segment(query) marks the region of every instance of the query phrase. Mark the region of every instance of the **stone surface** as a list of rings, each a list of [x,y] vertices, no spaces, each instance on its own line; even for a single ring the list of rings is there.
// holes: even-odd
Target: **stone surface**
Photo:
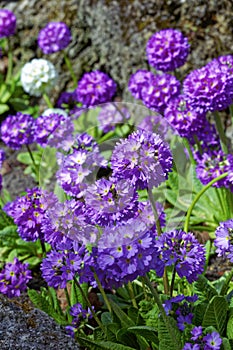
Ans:
[[[56,324],[55,321],[43,312],[31,307],[19,299],[13,301],[0,294],[0,349],[3,350],[73,350],[80,350],[74,339],[67,335],[65,329]]]

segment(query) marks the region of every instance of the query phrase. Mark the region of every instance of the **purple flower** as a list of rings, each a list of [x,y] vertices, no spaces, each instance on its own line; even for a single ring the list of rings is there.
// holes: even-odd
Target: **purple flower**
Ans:
[[[139,202],[138,219],[139,217],[141,221],[147,225],[148,229],[155,229],[156,226],[155,217],[150,201],[147,201],[143,202]],[[161,203],[157,202],[155,204],[160,224],[161,227],[165,227],[166,221],[166,217],[163,206]]]
[[[159,113],[163,113],[169,101],[173,98],[177,97],[180,93],[180,83],[175,77],[175,76],[164,73],[155,75],[154,75],[147,86],[143,87],[141,92],[142,100],[146,107],[150,109]]]
[[[3,294],[7,295],[7,297],[12,298],[10,297],[20,296],[21,292],[25,291],[27,288],[27,284],[32,277],[31,272],[28,268],[29,264],[25,263],[21,263],[18,259],[19,258],[14,258],[13,262],[6,263],[4,267],[0,273],[0,292]]]
[[[79,197],[79,198],[83,196],[88,185],[91,181],[93,182],[98,169],[101,167],[107,166],[107,162],[102,156],[99,151],[99,147],[92,137],[84,133],[84,134],[78,136],[75,142],[67,155],[62,153],[58,153],[58,161],[59,169],[57,173],[57,178],[59,183],[64,190],[68,195]]]
[[[58,202],[48,208],[45,214],[42,224],[42,229],[44,236],[45,241],[51,244],[53,248],[56,248],[58,243],[64,242],[65,243],[71,240],[75,240],[77,242],[85,244],[92,244],[96,242],[98,234],[98,230],[96,227],[89,224],[88,213],[83,203],[79,201],[73,200],[68,200],[62,203]]]
[[[157,238],[155,245],[157,249],[158,259],[155,269],[159,277],[163,276],[164,267],[173,265],[174,266],[179,277],[186,277],[189,283],[193,283],[204,270],[205,260],[205,250],[203,246],[199,243],[192,233],[186,233],[180,230],[162,233],[162,235]]]
[[[151,133],[155,133],[160,135],[163,139],[165,139],[169,128],[169,125],[165,118],[161,115],[157,113],[158,114],[150,115],[146,116],[137,126],[137,129],[141,129]]]
[[[171,171],[172,163],[172,156],[168,145],[163,141],[159,135],[146,132],[147,131],[139,130],[129,135],[127,139],[120,140],[116,145],[113,151],[111,159],[111,166],[113,170],[112,176],[121,179],[130,179],[135,187],[140,189],[144,189],[148,187],[152,188],[153,186],[157,186],[166,180],[169,171]]]
[[[116,92],[116,83],[106,74],[100,71],[93,71],[89,73],[85,73],[81,79],[78,83],[78,87],[75,91],[76,95],[76,100],[82,103],[84,107],[88,107],[112,101],[112,98]]]
[[[80,283],[89,281],[93,278],[91,272],[90,267],[94,263],[89,253],[84,246],[80,246],[75,242],[70,241],[64,242],[57,246],[57,250],[53,250],[48,253],[46,258],[42,260],[41,267],[42,275],[48,285],[54,288],[65,288],[68,281],[72,280],[77,273],[80,277]]]
[[[154,239],[156,234],[155,231],[149,230],[144,223],[137,219],[132,219],[126,224],[103,228],[103,232],[98,242],[96,255],[95,256],[95,269],[100,279],[103,286],[107,288],[116,287],[133,280],[139,276],[143,275],[155,267],[156,263],[156,259],[154,259]]]
[[[224,187],[228,188],[233,191],[233,154],[225,154],[221,151],[215,151],[203,154],[199,160],[196,167],[196,172],[197,176],[204,185],[208,184],[212,180],[224,173],[229,171],[229,175],[213,184],[213,186],[218,187]]]
[[[126,122],[130,117],[130,114],[127,108],[121,105],[122,104],[115,103],[115,105],[108,103],[108,104],[101,106],[101,110],[97,117],[99,124],[99,128],[105,133],[115,129],[116,125],[119,124]],[[114,106],[116,105],[117,107]]]
[[[153,79],[154,75],[152,72],[145,70],[139,70],[132,74],[131,76],[128,84],[128,88],[134,98],[138,99],[142,99],[142,89],[144,88],[148,88],[149,84],[150,86],[150,81]]]
[[[112,181],[102,178],[92,185],[87,187],[84,198],[87,207],[91,209],[91,215],[93,224],[97,224],[101,226],[111,226],[115,224],[129,219],[135,216],[138,211],[138,196],[135,189],[129,180],[124,180]]]
[[[178,328],[182,331],[185,329],[186,324],[192,324],[193,315],[192,310],[193,312],[193,305],[190,303],[194,303],[198,299],[197,295],[195,295],[191,297],[186,297],[183,295],[179,295],[175,297],[164,301],[164,308],[167,314],[171,313],[171,315],[175,315],[175,316],[177,323]]]
[[[186,100],[184,95],[181,95],[176,98],[171,100],[168,105],[164,112],[164,116],[170,124],[177,132],[180,136],[188,138],[195,134],[200,130],[202,130],[206,120],[205,115],[197,112],[192,108]]]
[[[38,117],[35,121],[34,132],[35,138],[35,142],[37,142],[40,146],[44,147],[49,146],[58,148],[62,148],[68,150],[73,143],[73,139],[72,134],[74,130],[74,126],[72,121],[70,117],[60,114],[56,113],[52,113],[48,115],[42,115]]]
[[[202,326],[197,326],[199,327],[194,327],[191,332],[192,336],[191,339],[195,341],[200,340],[202,339],[203,335],[203,333]]]
[[[209,350],[220,350],[221,344],[222,344],[222,340],[218,332],[213,332],[211,333],[210,333],[205,336],[204,335],[203,341],[204,341],[206,345],[205,345],[204,349]]]
[[[229,74],[227,68],[223,68],[223,65],[209,64],[199,69],[193,70],[185,79],[183,83],[183,90],[187,100],[193,108],[197,111],[201,113],[205,113],[208,111],[216,111],[223,110],[229,106],[232,102],[233,95],[232,91],[233,87],[233,83],[232,79],[229,79]]]
[[[15,33],[16,25],[16,16],[10,10],[6,9],[1,9],[0,12],[0,38],[8,37],[14,34]]]
[[[164,29],[152,35],[147,44],[146,51],[149,64],[156,69],[165,72],[172,71],[181,66],[186,62],[187,57],[189,53],[190,47],[188,40],[180,31],[172,29]]]
[[[72,39],[70,30],[66,24],[62,22],[50,22],[39,32],[38,39],[38,44],[40,48],[44,54],[49,54],[65,49],[69,44]]]
[[[3,162],[6,158],[5,151],[2,149],[0,149],[0,169],[2,166]]]
[[[20,149],[24,143],[28,145],[34,142],[34,137],[33,133],[34,129],[34,120],[32,116],[27,114],[23,114],[19,112],[15,115],[10,115],[2,122],[1,129],[1,137],[4,143],[9,147],[16,150]]]
[[[216,230],[215,235],[216,233],[216,237],[214,241],[214,245],[217,247],[216,251],[218,254],[218,256],[226,256],[231,260],[229,261],[233,262],[233,247],[232,243],[233,233],[233,219],[231,219],[224,222],[221,222],[217,229]]]
[[[21,238],[26,241],[36,241],[39,237],[43,242],[44,236],[41,229],[42,220],[43,220],[45,212],[49,206],[53,206],[56,201],[56,198],[53,194],[43,190],[36,188],[27,190],[26,196],[19,197],[14,201],[8,204],[3,208],[6,213],[14,219],[14,223],[18,226],[18,232]]]
[[[70,107],[74,107],[75,103],[76,105],[75,97],[75,93],[74,91],[70,92],[67,92],[65,91],[61,93],[56,103],[56,107],[60,108],[64,108],[64,105],[68,105]]]

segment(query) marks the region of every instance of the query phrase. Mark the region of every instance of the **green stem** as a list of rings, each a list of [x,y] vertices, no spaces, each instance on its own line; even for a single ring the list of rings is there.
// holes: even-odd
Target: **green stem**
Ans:
[[[43,93],[43,99],[44,99],[46,103],[49,108],[53,108],[53,106],[47,94],[45,93]]]
[[[162,233],[161,227],[160,223],[157,210],[155,200],[154,202],[154,197],[151,189],[149,188],[148,187],[147,191],[150,203],[151,203],[153,212],[155,218],[156,228],[159,237]],[[165,266],[163,278],[164,290],[165,294],[169,294],[169,288],[170,290],[168,277],[167,273],[167,270]]]
[[[46,256],[47,252],[46,251],[45,243],[44,242],[40,240],[41,247],[43,255],[44,256]]]
[[[216,128],[218,132],[220,139],[221,146],[224,153],[227,154],[228,154],[227,139],[227,138],[224,132],[221,120],[218,112],[216,110],[214,113],[214,117]]]
[[[232,119],[232,125],[233,123],[233,104],[229,106],[230,114],[230,115]]]
[[[101,322],[94,311],[90,302],[88,298],[84,292],[83,291],[76,277],[73,278],[74,282],[80,291],[82,295],[82,296],[90,310],[92,314],[92,315],[96,322],[103,331],[105,334],[105,330]]]
[[[65,51],[63,51],[64,55],[64,59],[67,67],[68,68],[73,81],[73,87],[76,88],[77,86],[77,78],[75,74],[70,60]]]
[[[190,158],[191,164],[196,165],[196,162],[193,156],[193,154],[191,150],[190,145],[187,139],[185,138],[182,139],[182,140],[185,146],[185,147],[187,150]]]
[[[201,156],[203,154],[203,150],[202,149],[201,144],[196,134],[194,135],[194,139],[198,149],[198,151],[200,154]]]
[[[170,297],[172,297],[173,293],[174,286],[175,280],[176,270],[176,266],[174,265],[172,273],[172,276],[170,290]]]
[[[95,271],[93,270],[95,269],[92,269],[94,274],[94,277],[97,283],[99,289],[103,298],[108,309],[110,313],[112,312],[110,303],[109,302],[109,301],[105,292],[97,275]]]
[[[145,282],[149,288],[151,292],[158,307],[162,317],[165,325],[171,337],[174,341],[173,348],[175,350],[179,350],[181,349],[181,345],[178,339],[176,339],[176,333],[174,329],[174,326],[171,324],[169,319],[168,316],[167,316],[163,306],[158,293],[156,289],[153,287],[149,278],[146,274],[143,278],[144,278]]]
[[[115,136],[115,131],[109,131],[109,132],[102,136],[98,141],[99,145],[100,144],[110,139],[114,136]]]
[[[10,81],[12,76],[13,64],[13,54],[10,46],[10,42],[8,39],[8,65],[6,79],[6,83]]]
[[[34,166],[35,170],[36,178],[37,178],[37,182],[39,182],[39,170],[36,163],[32,152],[28,144],[26,144],[26,147],[30,157]]]
[[[209,182],[195,197],[189,208],[187,213],[185,222],[184,227],[184,231],[187,232],[188,232],[190,217],[193,209],[195,205],[200,198],[208,189],[209,188],[215,183],[224,178],[230,173],[226,172],[214,179]]]
[[[134,293],[133,287],[131,282],[127,282],[129,283],[127,284],[130,296],[132,303],[132,305],[136,308],[138,308]]]

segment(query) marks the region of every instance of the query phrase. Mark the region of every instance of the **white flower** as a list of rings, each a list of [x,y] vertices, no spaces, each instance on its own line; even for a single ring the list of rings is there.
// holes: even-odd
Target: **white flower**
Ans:
[[[22,69],[21,74],[21,83],[25,92],[33,96],[40,96],[44,93],[48,93],[54,86],[57,79],[57,73],[54,65],[50,62],[44,59],[34,59],[30,62],[26,63]]]
[[[56,113],[54,114],[64,115],[62,116],[68,117],[68,113],[63,109],[57,108],[48,108],[50,109],[46,109],[42,114],[44,116],[50,116],[48,115],[53,114]]]

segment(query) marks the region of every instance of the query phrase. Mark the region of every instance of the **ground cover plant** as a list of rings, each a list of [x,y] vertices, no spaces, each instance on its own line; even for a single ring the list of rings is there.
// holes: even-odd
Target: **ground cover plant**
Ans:
[[[233,331],[232,270],[211,283],[205,276],[211,254],[226,257],[233,263],[232,235],[233,231],[233,166],[232,145],[228,130],[231,125],[233,94],[233,55],[219,56],[181,79],[179,69],[185,63],[190,51],[190,44],[180,31],[168,28],[155,33],[149,40],[146,47],[148,70],[138,70],[130,77],[128,88],[135,99],[135,103],[116,102],[117,85],[106,72],[96,71],[86,72],[78,83],[66,53],[72,34],[64,22],[51,22],[38,33],[38,44],[46,58],[36,58],[24,64],[16,79],[12,76],[13,53],[10,49],[10,39],[17,29],[15,15],[7,10],[0,10],[0,34],[2,50],[9,56],[7,74],[2,76],[0,94],[2,113],[14,109],[15,113],[6,116],[1,125],[1,139],[8,148],[19,151],[18,160],[26,165],[25,173],[30,174],[37,183],[37,187],[22,189],[22,195],[13,201],[3,186],[1,194],[0,239],[1,258],[0,292],[12,298],[26,291],[34,304],[46,312],[67,329],[68,333],[85,349],[162,349],[206,349],[231,349],[233,345]],[[50,100],[53,87],[60,80],[56,68],[47,58],[56,51],[62,51],[73,83],[73,90],[62,93],[54,107]],[[34,273],[39,268],[46,285],[38,291],[28,287]],[[42,96],[49,107],[41,114],[38,108],[30,105],[31,96]],[[60,304],[57,291],[63,290],[67,300],[65,306]],[[208,232],[208,239],[203,243],[200,239],[202,232]],[[0,156],[1,166],[6,156],[2,150]]]

